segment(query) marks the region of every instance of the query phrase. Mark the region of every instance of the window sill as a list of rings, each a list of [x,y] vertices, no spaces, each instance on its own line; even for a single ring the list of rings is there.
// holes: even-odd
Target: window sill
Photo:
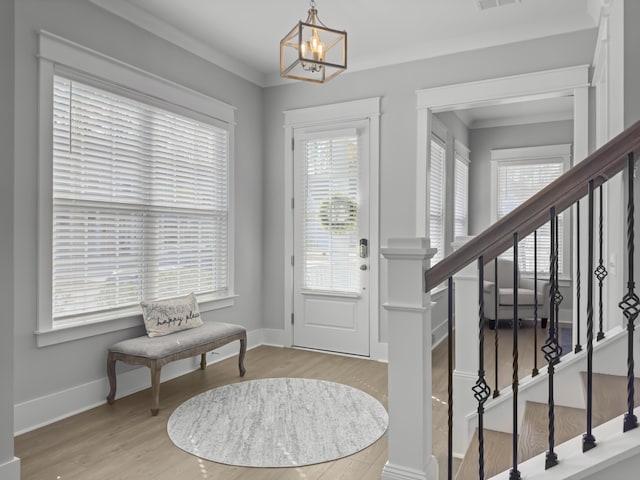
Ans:
[[[130,328],[139,327],[143,325],[141,314],[135,314],[111,319],[98,321],[64,325],[46,330],[35,331],[37,348],[39,348],[109,333]],[[233,306],[237,295],[232,295],[222,298],[209,298],[205,297],[199,300],[199,308],[201,312],[205,312],[228,307]]]

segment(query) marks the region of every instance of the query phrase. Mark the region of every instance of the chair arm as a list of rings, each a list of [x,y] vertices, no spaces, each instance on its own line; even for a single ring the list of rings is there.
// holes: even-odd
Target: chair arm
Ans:
[[[484,305],[484,313],[485,317],[494,320],[495,314],[495,300],[496,284],[485,280],[483,289]]]
[[[549,300],[549,282],[546,280],[538,280],[537,285],[538,303],[542,305],[542,309],[539,309],[538,314],[539,318],[548,318]],[[532,290],[534,290],[535,283],[533,278],[522,278],[520,281],[520,287]]]

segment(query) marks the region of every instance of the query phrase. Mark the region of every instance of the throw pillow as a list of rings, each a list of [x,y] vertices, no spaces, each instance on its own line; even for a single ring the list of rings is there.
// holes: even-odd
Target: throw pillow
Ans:
[[[153,337],[160,336],[186,329],[197,327],[203,324],[200,314],[195,293],[184,296],[162,301],[146,302],[141,302],[143,318],[148,337]]]

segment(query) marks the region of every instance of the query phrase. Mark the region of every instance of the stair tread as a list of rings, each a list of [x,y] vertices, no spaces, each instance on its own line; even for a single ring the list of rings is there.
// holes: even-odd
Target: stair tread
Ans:
[[[518,447],[519,463],[527,460],[548,450],[549,440],[548,417],[549,411],[548,404],[527,401],[525,407],[519,434]],[[555,405],[554,409],[555,423],[555,444],[557,445],[585,432],[586,427],[585,421],[585,410],[566,406]]]
[[[627,380],[625,376],[597,373],[593,373],[593,413],[592,420],[595,427],[627,412],[627,396],[626,392]],[[640,378],[636,377],[634,382],[635,394],[635,405],[640,405]],[[582,372],[581,375],[584,387],[585,397],[586,399],[586,391],[587,377],[586,372]]]
[[[499,473],[511,468],[512,464],[511,454],[505,454],[512,451],[512,439],[511,434],[492,430],[484,428],[484,449],[485,453],[484,458],[485,463],[484,468],[485,474],[485,478],[489,478]],[[478,448],[478,438],[476,433],[468,446],[467,451],[456,475],[456,480],[478,480],[478,461],[479,457]]]

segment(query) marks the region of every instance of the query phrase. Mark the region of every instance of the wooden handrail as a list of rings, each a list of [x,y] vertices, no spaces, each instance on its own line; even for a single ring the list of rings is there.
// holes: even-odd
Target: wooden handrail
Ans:
[[[505,251],[512,245],[513,236],[516,231],[521,240],[549,221],[549,211],[554,206],[558,214],[565,210],[587,194],[588,184],[593,179],[594,187],[598,187],[624,169],[627,163],[628,154],[633,152],[635,159],[640,153],[640,121],[638,121],[587,157],[547,186],[535,195],[425,272],[425,288],[427,292],[444,281],[481,256],[486,264]]]

